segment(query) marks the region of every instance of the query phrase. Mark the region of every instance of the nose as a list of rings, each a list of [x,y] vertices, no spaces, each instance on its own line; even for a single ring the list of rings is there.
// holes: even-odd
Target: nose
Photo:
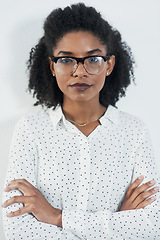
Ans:
[[[76,71],[73,73],[73,77],[74,75],[75,77],[77,76],[81,77],[79,76],[87,76],[87,72],[86,71],[83,63],[79,62],[77,65]]]

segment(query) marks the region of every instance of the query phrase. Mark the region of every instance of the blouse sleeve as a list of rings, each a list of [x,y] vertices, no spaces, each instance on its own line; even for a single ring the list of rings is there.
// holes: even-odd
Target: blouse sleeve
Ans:
[[[108,211],[103,211],[91,212],[80,210],[70,210],[72,211],[64,210],[62,213],[62,225],[65,230],[70,231],[74,234],[78,236],[82,239],[91,240],[89,239],[126,240],[140,240],[144,239],[155,240],[160,240],[160,191],[156,195],[156,201],[151,204],[143,209],[131,210],[115,212]],[[136,150],[135,155],[135,163],[132,182],[133,181],[142,174],[144,178],[143,183],[153,179],[155,179],[157,183],[156,185],[160,186],[160,180],[154,160],[152,146],[148,132],[146,129],[144,129],[141,138],[141,140]]]
[[[37,149],[34,137],[27,126],[27,122],[24,117],[18,123],[15,128],[12,140],[10,151],[9,164],[5,182],[5,187],[7,186],[8,182],[14,179],[25,179],[31,183],[35,187],[37,187],[37,181],[36,183],[37,175],[37,166],[38,158]],[[5,215],[11,211],[15,211],[23,207],[23,204],[15,203],[6,208],[3,209],[3,222],[6,240],[17,240],[24,239],[37,240],[44,239],[42,240],[61,239],[79,239],[70,232],[65,232],[62,228],[52,225],[40,222],[31,214],[29,213],[16,217],[10,218]],[[9,192],[3,192],[3,202],[12,197],[15,196],[21,195],[21,192],[18,190],[12,190]]]

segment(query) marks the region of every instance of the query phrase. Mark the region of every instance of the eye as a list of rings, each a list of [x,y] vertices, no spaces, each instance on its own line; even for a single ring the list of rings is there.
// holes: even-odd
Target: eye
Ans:
[[[57,60],[59,61],[58,62],[62,64],[72,64],[74,61],[74,59],[70,58],[61,58]]]
[[[99,58],[94,56],[89,57],[87,60],[89,64],[90,62],[90,64],[99,62]]]

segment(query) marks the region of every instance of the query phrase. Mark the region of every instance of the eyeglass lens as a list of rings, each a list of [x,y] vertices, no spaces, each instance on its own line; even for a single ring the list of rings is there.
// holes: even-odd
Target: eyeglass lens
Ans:
[[[58,59],[56,66],[58,72],[63,75],[69,75],[73,74],[76,70],[78,66],[76,59],[72,58],[64,58],[66,57]],[[99,57],[92,56],[90,57],[85,59],[84,62],[84,67],[86,71],[90,74],[97,74],[102,72],[104,68],[104,62],[103,58],[99,56]]]

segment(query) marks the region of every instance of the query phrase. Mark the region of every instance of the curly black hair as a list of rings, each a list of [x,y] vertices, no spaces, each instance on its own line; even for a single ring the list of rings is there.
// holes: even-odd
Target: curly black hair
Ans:
[[[52,56],[54,48],[55,48],[58,41],[67,33],[75,31],[86,31],[91,33],[97,37],[107,48],[107,55],[115,55],[115,64],[114,69],[110,75],[106,77],[105,83],[100,93],[100,103],[107,108],[110,105],[115,106],[120,97],[125,96],[126,89],[134,78],[134,59],[130,48],[121,38],[121,34],[117,30],[110,26],[108,22],[102,18],[101,14],[95,10],[95,8],[86,6],[82,3],[78,3],[67,7],[63,9],[59,8],[52,11],[46,19],[44,23],[44,35],[35,47],[31,49],[30,56],[28,63],[29,77],[29,83],[28,88],[30,92],[33,90],[33,95],[38,101],[33,105],[40,105],[48,107],[56,107],[59,103],[62,107],[63,101],[63,94],[59,88],[55,77],[51,73],[48,56]]]

